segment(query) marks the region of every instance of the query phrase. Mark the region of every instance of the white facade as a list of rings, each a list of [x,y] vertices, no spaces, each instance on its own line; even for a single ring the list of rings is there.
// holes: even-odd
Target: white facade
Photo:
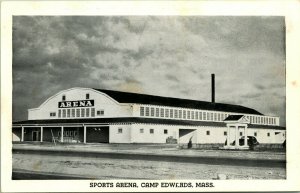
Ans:
[[[52,135],[61,142],[65,141],[71,132],[74,138],[76,133],[77,139],[72,141],[89,142],[89,140],[97,143],[97,135],[102,139],[100,135],[100,128],[106,127],[110,130],[101,135],[107,135],[105,141],[111,143],[166,143],[167,139],[172,138],[179,144],[185,144],[190,141],[194,144],[224,144],[227,138],[228,132],[224,119],[230,115],[244,115],[250,124],[247,130],[247,135],[256,137],[260,143],[281,144],[285,141],[285,128],[279,126],[279,117],[242,113],[176,107],[171,106],[131,103],[120,103],[106,93],[90,88],[71,88],[60,92],[49,98],[37,108],[28,110],[28,122],[14,123],[13,141],[20,141],[47,138],[43,135]],[[101,118],[138,118],[138,121],[112,122],[107,121],[103,123]],[[21,128],[25,132],[31,132],[32,125],[42,128],[33,131],[36,133],[23,134],[16,128]],[[235,132],[230,130],[230,134],[229,138],[231,144],[235,139]],[[77,121],[74,127],[73,120],[85,120],[81,123]],[[242,129],[238,134],[242,136],[246,135]],[[176,122],[176,124],[166,123],[171,120]],[[70,120],[61,123],[59,120]],[[45,121],[36,124],[38,120]],[[211,122],[210,126],[204,126]],[[39,138],[33,135],[41,135]],[[143,122],[144,118],[149,121]],[[50,123],[49,120],[57,121]],[[88,120],[93,120],[92,124]],[[66,131],[68,136],[64,136]],[[157,119],[161,122],[156,123]],[[187,121],[192,124],[186,124]],[[74,130],[70,130],[73,126]],[[49,132],[50,127],[52,133]]]

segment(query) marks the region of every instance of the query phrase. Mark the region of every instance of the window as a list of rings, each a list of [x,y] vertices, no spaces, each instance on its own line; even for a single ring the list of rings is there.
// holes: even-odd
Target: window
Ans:
[[[150,134],[153,134],[154,133],[154,129],[150,129]]]
[[[199,120],[202,120],[202,112],[199,112]]]
[[[95,108],[91,108],[91,117],[95,117]]]
[[[84,117],[85,115],[85,109],[81,109],[81,117]]]
[[[165,117],[169,117],[169,109],[165,109]]]
[[[90,109],[88,107],[86,110],[86,117],[89,117],[90,115]]]
[[[154,116],[154,108],[151,108],[150,110],[150,114],[153,118]]]
[[[140,116],[144,116],[144,107],[140,107]]]
[[[122,128],[118,128],[118,132],[119,134],[122,133],[123,129],[122,131]]]
[[[161,115],[161,117],[164,117],[164,109],[162,108],[160,109]]]
[[[75,118],[75,109],[72,109],[72,114],[71,112],[73,118],[74,116]]]
[[[183,110],[183,119],[186,119],[186,110]]]
[[[191,119],[192,119],[196,118],[194,116],[194,111],[192,111],[191,114]]]
[[[56,113],[54,112],[50,112],[50,117],[55,117],[56,115]]]
[[[224,131],[224,136],[227,136],[227,131]]]
[[[60,119],[61,115],[61,110],[58,110],[58,116]]]
[[[207,120],[210,120],[210,113],[207,113]]]
[[[168,130],[166,129],[164,129],[164,134],[168,134]]]
[[[76,117],[80,117],[80,109],[76,109]]]
[[[210,131],[206,131],[206,135],[210,135]]]
[[[156,108],[155,111],[155,116],[158,117],[159,117],[159,108]]]
[[[149,116],[149,107],[146,107],[145,114],[145,116]]]
[[[267,136],[270,137],[270,133],[268,131]]]
[[[173,118],[173,109],[170,109],[170,118]]]
[[[206,120],[206,112],[203,112],[203,120]]]
[[[89,99],[90,97],[89,93],[86,94],[86,99]]]
[[[70,109],[67,109],[67,117],[70,117]]]
[[[178,118],[178,110],[174,110],[174,118]]]
[[[240,136],[244,135],[243,134],[243,132],[240,132]]]
[[[216,121],[217,121],[217,113],[213,113],[214,117],[213,120]]]
[[[144,133],[144,129],[142,127],[140,130],[140,133]]]
[[[65,101],[66,100],[66,96],[64,94],[62,97],[62,101]]]
[[[199,119],[198,116],[199,113],[197,112],[195,112],[195,119],[198,120]]]
[[[103,116],[104,114],[104,110],[98,110],[97,113],[98,116]]]
[[[187,111],[187,119],[190,119],[190,111]]]
[[[182,110],[179,110],[179,117],[181,120],[182,116]]]
[[[63,109],[63,114],[62,112],[63,115],[61,116],[65,118],[66,116],[66,111],[67,110]]]
[[[222,114],[218,113],[218,121],[221,121],[221,115]]]
[[[256,137],[257,136],[257,132],[254,132],[254,136]]]

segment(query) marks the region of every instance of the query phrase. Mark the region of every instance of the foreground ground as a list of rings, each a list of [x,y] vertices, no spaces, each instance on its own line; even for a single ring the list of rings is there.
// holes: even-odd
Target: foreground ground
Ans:
[[[284,167],[272,167],[271,165],[266,167],[260,167],[227,164],[192,163],[188,161],[193,156],[198,156],[197,159],[201,159],[205,157],[209,157],[230,158],[232,161],[234,158],[241,159],[245,159],[260,160],[261,158],[275,160],[280,160],[285,159],[285,153],[281,152],[271,153],[273,152],[247,152],[211,150],[195,150],[177,149],[176,146],[161,147],[155,146],[143,146],[131,145],[127,146],[103,145],[59,146],[54,147],[50,144],[46,145],[18,144],[13,147],[23,149],[27,148],[43,150],[49,149],[78,151],[78,154],[64,156],[66,155],[49,154],[13,153],[13,170],[24,170],[36,172],[63,174],[74,176],[78,176],[98,179],[158,179],[162,180],[169,179],[216,179],[218,174],[225,174],[228,179],[285,179],[286,175],[286,171]],[[174,162],[169,160],[147,160],[131,159],[135,154],[166,155],[182,155],[187,161]],[[122,153],[123,158],[105,156],[107,157],[80,156],[80,151],[87,148],[90,151]]]

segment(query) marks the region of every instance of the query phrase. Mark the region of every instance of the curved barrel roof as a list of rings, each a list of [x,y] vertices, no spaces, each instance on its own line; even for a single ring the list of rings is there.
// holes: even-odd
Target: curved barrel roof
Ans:
[[[165,97],[152,95],[133,93],[126,92],[116,91],[101,89],[93,89],[104,93],[120,103],[131,103],[136,104],[155,105],[166,106],[186,108],[199,109],[203,110],[220,111],[240,113],[250,114],[263,115],[263,114],[253,109],[246,107],[238,105],[234,105],[221,103],[216,103],[186,99],[175,98],[169,97]]]

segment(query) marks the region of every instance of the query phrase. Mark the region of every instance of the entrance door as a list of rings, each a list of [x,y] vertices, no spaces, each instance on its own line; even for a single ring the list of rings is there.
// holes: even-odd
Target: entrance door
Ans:
[[[32,131],[32,141],[40,141],[40,132],[38,131]]]

